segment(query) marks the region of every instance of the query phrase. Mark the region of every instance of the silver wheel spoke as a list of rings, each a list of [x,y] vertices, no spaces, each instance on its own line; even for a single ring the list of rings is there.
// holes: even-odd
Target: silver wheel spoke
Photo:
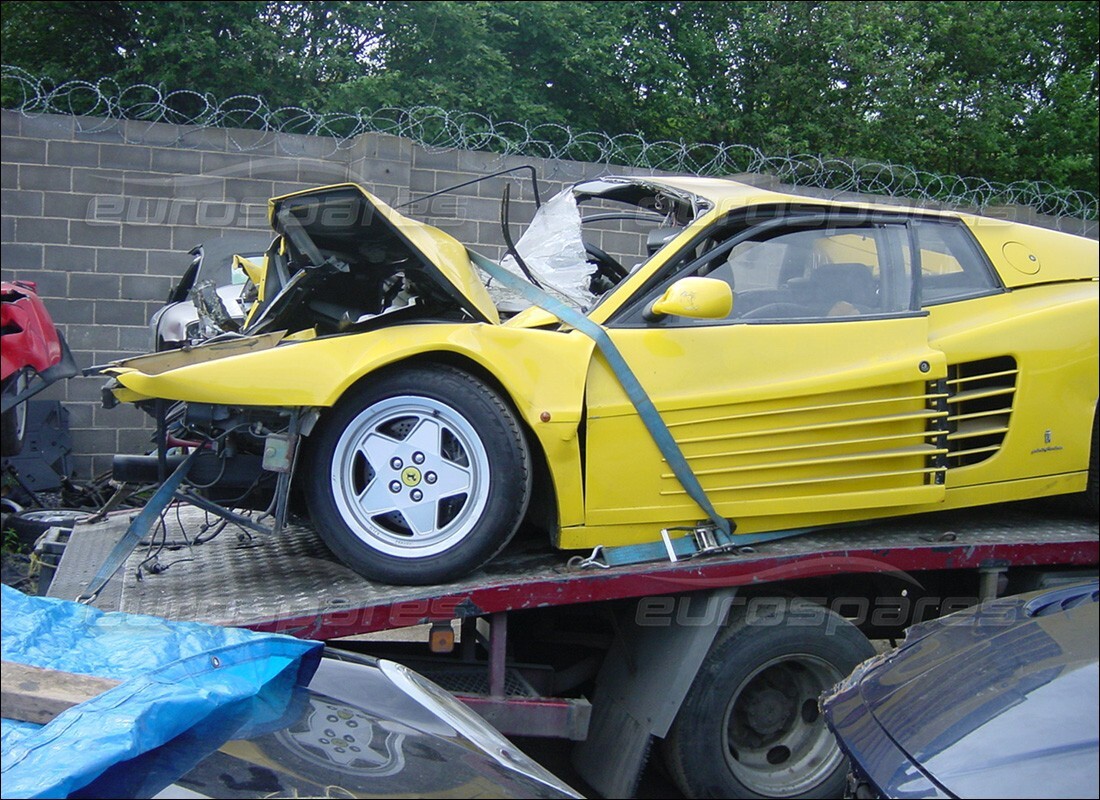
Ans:
[[[445,459],[442,453],[443,427],[434,418],[420,418],[406,439],[397,440],[376,431],[369,433],[359,450],[375,472],[375,477],[356,498],[365,514],[373,516],[398,511],[413,532],[420,535],[431,534],[437,528],[438,504],[441,500],[468,492],[471,482],[470,470]],[[414,497],[411,488],[405,480],[405,470],[415,469],[408,480],[414,480],[419,494]],[[396,492],[391,488],[396,482],[401,488]]]
[[[376,472],[376,480],[384,475],[385,468],[392,458],[399,455],[400,442],[389,437],[372,431],[363,442],[359,450]]]
[[[422,417],[408,436],[401,442],[409,463],[414,452],[422,452],[426,458],[435,460],[441,458],[442,440],[442,426],[436,419]]]
[[[362,493],[355,498],[364,513],[373,516],[387,513],[396,509],[394,502],[394,495],[390,490],[385,480],[376,474],[375,479],[366,487]]]
[[[471,474],[469,469],[451,463],[446,461],[440,460],[429,470],[437,476],[431,488],[431,494],[438,499],[441,499],[458,495],[468,491],[471,485]],[[428,486],[424,491],[428,495]]]
[[[425,501],[405,503],[400,509],[402,516],[415,535],[427,535],[435,532],[437,525],[437,507],[436,503]]]
[[[338,502],[356,522],[362,536],[393,555],[435,553],[466,536],[486,505],[489,481],[487,456],[478,434],[471,424],[447,405],[426,398],[406,397],[383,400],[364,410],[342,437],[333,462]]]
[[[468,490],[471,484],[470,469],[447,460],[443,454],[442,437],[444,429],[435,419],[422,419],[409,437],[402,444],[408,446],[402,454],[404,463],[417,466],[424,480],[421,489],[426,499],[438,500],[460,494]],[[417,464],[414,457],[418,453],[422,453],[424,457],[423,463]],[[431,480],[426,480],[430,472]]]

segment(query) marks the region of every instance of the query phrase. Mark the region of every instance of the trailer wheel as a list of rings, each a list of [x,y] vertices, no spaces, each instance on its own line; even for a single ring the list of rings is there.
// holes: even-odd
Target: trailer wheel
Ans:
[[[797,598],[769,598],[758,604],[736,609],[706,657],[662,747],[672,777],[688,797],[842,797],[848,767],[819,710],[818,697],[876,651],[856,627],[829,610]]]
[[[511,410],[495,393],[469,375],[447,366],[408,368],[384,374],[361,385],[338,404],[317,435],[308,474],[307,499],[312,518],[326,544],[347,564],[366,577],[389,583],[424,584],[452,581],[482,566],[505,546],[523,518],[530,492],[530,459],[523,434]]]

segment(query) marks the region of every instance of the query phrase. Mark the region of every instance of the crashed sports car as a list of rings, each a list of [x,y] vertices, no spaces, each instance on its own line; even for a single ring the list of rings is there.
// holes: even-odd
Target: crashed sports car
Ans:
[[[356,184],[329,186],[274,198],[268,209],[274,233],[257,299],[242,330],[184,350],[134,358],[109,365],[105,401],[138,403],[156,415],[162,456],[173,444],[196,456],[186,480],[226,505],[268,504],[276,519],[301,496],[319,533],[341,559],[366,576],[389,583],[430,583],[454,579],[486,564],[520,530],[541,531],[559,548],[572,550],[659,541],[669,531],[781,532],[862,520],[1051,495],[1069,495],[1090,514],[1097,514],[1098,245],[1090,239],[1021,224],[948,212],[799,197],[727,180],[700,178],[603,178],[578,184],[542,205],[516,245],[509,234],[507,194],[502,215],[509,256],[493,263],[436,228],[413,221]],[[161,472],[179,462],[160,457]]]

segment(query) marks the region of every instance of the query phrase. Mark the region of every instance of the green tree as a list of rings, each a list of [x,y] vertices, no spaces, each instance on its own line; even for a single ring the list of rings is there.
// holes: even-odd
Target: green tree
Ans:
[[[776,154],[806,152],[850,159],[889,160],[925,169],[1005,180],[1048,180],[1059,186],[1096,191],[1098,180],[1098,10],[1090,2],[830,2],[774,0],[743,2],[423,2],[326,0],[322,2],[43,2],[9,0],[1,6],[3,61],[53,81],[114,79],[122,86],[137,83],[198,92],[175,101],[202,111],[205,93],[220,100],[238,95],[261,95],[271,107],[296,106],[327,113],[429,105],[513,121],[687,142],[748,144]],[[543,128],[539,135],[566,137],[565,129]],[[249,124],[246,112],[229,122]]]

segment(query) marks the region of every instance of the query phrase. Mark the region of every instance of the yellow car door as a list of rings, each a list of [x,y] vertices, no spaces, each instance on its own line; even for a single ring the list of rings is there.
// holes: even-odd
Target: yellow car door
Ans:
[[[929,344],[928,314],[915,309],[907,226],[891,221],[835,220],[765,225],[762,233],[721,236],[685,255],[669,274],[608,323],[608,332],[654,403],[714,506],[743,532],[785,529],[890,513],[889,508],[942,502],[946,457],[945,356]],[[588,374],[586,442],[586,525],[610,529],[609,544],[638,538],[641,529],[690,523],[705,518],[663,458],[607,363],[597,355]],[[734,296],[732,312],[720,318],[696,318],[691,311],[654,313],[652,301],[679,280],[703,276],[728,284]]]

